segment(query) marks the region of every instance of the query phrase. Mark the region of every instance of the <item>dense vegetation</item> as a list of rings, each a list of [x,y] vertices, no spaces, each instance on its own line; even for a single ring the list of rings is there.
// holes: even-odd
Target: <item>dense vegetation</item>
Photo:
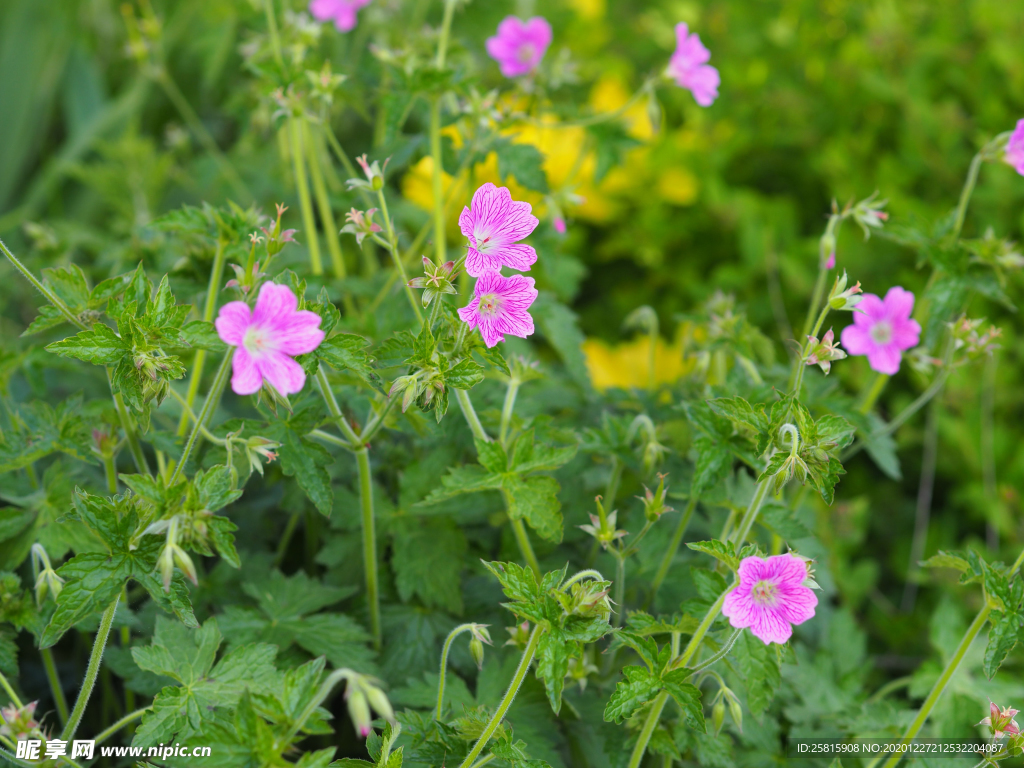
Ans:
[[[1009,708],[1024,704],[1024,534],[1020,318],[1024,175],[1024,17],[1011,2],[958,2],[490,0],[8,0],[0,8],[0,228],[4,245],[0,361],[0,758],[20,765],[18,739],[211,746],[213,757],[149,756],[151,765],[298,766],[505,766],[778,765],[796,738],[992,739],[1011,765],[1024,746]]]

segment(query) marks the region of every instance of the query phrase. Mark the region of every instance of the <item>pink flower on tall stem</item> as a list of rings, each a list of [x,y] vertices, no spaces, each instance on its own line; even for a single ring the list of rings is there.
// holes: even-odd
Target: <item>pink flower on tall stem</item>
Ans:
[[[552,40],[552,30],[550,24],[542,17],[534,17],[525,22],[514,16],[508,16],[499,24],[496,35],[487,39],[486,48],[489,55],[499,63],[502,74],[510,78],[528,74],[538,66]]]
[[[1017,123],[1015,129],[1009,139],[1005,150],[1004,159],[1007,163],[1014,167],[1019,174],[1024,175],[1024,119],[1020,119]]]
[[[873,294],[865,294],[854,312],[854,324],[844,328],[841,337],[842,345],[850,355],[867,355],[870,367],[879,373],[890,375],[898,373],[903,352],[918,345],[921,328],[919,323],[911,318],[915,299],[914,294],[895,285],[887,293],[884,300]]]
[[[493,347],[509,335],[525,338],[534,332],[534,322],[528,311],[538,295],[533,279],[520,275],[505,277],[498,272],[490,272],[479,278],[474,289],[474,297],[468,305],[458,310],[460,316],[469,326],[471,330],[479,329],[487,347]]]
[[[316,313],[306,310],[298,311],[296,298],[289,287],[268,282],[262,286],[253,311],[245,302],[237,301],[228,303],[222,307],[215,323],[218,334],[225,343],[234,347],[232,389],[238,395],[248,395],[256,393],[266,381],[283,395],[298,393],[304,386],[305,374],[301,366],[291,357],[316,350],[326,335],[319,327],[322,319]]]
[[[342,32],[349,32],[356,26],[358,10],[369,4],[370,0],[310,0],[309,9],[312,16],[320,21],[333,21],[337,29]]]
[[[720,75],[716,68],[707,64],[710,58],[710,52],[701,42],[698,33],[689,34],[687,23],[678,23],[676,27],[677,47],[670,60],[667,72],[675,80],[678,85],[691,91],[697,103],[703,107],[711,106],[718,95],[718,88],[720,84]]]
[[[752,633],[766,644],[787,642],[792,634],[792,625],[798,625],[813,617],[818,600],[812,590],[802,584],[809,574],[805,562],[791,553],[767,558],[749,557],[742,559],[738,570],[739,585],[726,596],[722,610],[734,628],[750,628]]]
[[[533,232],[539,222],[531,213],[532,208],[529,203],[512,200],[509,190],[489,182],[482,185],[474,194],[470,207],[465,207],[459,219],[460,230],[469,240],[470,245],[467,254],[465,266],[468,274],[474,277],[479,277],[489,272],[499,271],[503,265],[521,271],[528,271],[537,258],[536,250],[531,246],[515,243]]]

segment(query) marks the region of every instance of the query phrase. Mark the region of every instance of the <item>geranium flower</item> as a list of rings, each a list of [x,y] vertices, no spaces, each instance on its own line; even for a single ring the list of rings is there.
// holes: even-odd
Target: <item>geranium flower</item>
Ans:
[[[841,337],[842,346],[852,355],[867,355],[870,367],[881,374],[892,375],[898,372],[903,352],[918,345],[921,328],[918,322],[910,318],[914,305],[914,294],[895,285],[887,293],[884,300],[873,294],[864,294],[854,313],[854,324],[844,328]]]
[[[1004,159],[1009,165],[1013,166],[1018,173],[1024,176],[1024,119],[1020,119],[1017,123],[1015,129],[1009,139],[1005,150]]]
[[[370,0],[310,0],[309,9],[312,16],[320,21],[333,21],[337,29],[342,32],[347,32],[353,29],[357,22],[357,14],[358,10],[369,4]]]
[[[1019,735],[1021,731],[1014,718],[1020,711],[1009,707],[1001,710],[998,705],[990,701],[990,716],[983,719],[977,724],[982,725],[988,725],[995,739],[1000,739],[1005,734],[1013,736]]]
[[[306,382],[303,368],[290,357],[308,353],[316,349],[326,336],[320,328],[321,317],[310,310],[297,311],[297,298],[287,286],[267,282],[262,286],[253,311],[245,302],[237,301],[228,303],[222,307],[215,323],[218,334],[224,342],[236,348],[232,362],[233,369],[232,388],[237,395],[255,394],[266,381],[280,393],[286,395],[300,392]]]
[[[678,23],[676,27],[677,47],[670,60],[667,72],[678,85],[691,91],[697,103],[704,107],[710,106],[718,96],[718,88],[720,84],[720,75],[716,68],[707,64],[710,58],[710,51],[701,43],[698,33],[689,34],[687,23]]]
[[[479,329],[487,347],[492,347],[504,340],[505,334],[525,338],[534,332],[534,323],[528,310],[538,295],[533,279],[520,275],[505,277],[497,272],[490,272],[479,278],[474,289],[474,299],[466,306],[458,310],[459,315],[469,326],[471,330]]]
[[[499,63],[502,74],[510,78],[528,74],[538,66],[552,40],[552,30],[550,24],[542,17],[534,17],[525,22],[514,16],[508,16],[499,24],[496,35],[487,39],[486,48],[489,55]]]
[[[540,221],[531,214],[532,206],[525,202],[513,201],[508,189],[489,182],[479,187],[472,198],[471,207],[465,207],[459,219],[460,229],[470,242],[465,265],[467,273],[474,277],[480,277],[486,273],[499,271],[503,265],[521,271],[528,271],[537,258],[536,250],[528,245],[515,243],[531,234]]]
[[[740,584],[727,595],[721,612],[729,618],[732,626],[738,628],[750,628],[753,634],[766,644],[787,642],[792,634],[792,625],[798,625],[813,617],[818,600],[812,590],[803,584],[808,575],[806,563],[791,553],[767,558],[749,557],[742,559],[738,571]]]

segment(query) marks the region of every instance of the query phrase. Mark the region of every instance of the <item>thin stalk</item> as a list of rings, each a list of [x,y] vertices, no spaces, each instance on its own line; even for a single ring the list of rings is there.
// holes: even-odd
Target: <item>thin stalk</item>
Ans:
[[[466,768],[473,765],[488,742],[501,723],[507,711],[513,702],[529,670],[544,630],[538,624],[534,628],[522,657],[508,689],[494,714],[485,727],[481,735],[459,767]]]
[[[614,626],[617,628],[622,626],[625,610],[624,604],[625,594],[625,557],[620,551],[616,555],[616,578],[614,588],[614,602],[617,608],[614,614]]]
[[[759,483],[755,491],[747,510],[738,527],[734,536],[733,541],[737,548],[741,547],[749,534],[763,503],[767,497],[771,484],[771,478],[766,478],[763,482]]]
[[[531,544],[525,525],[521,519],[515,519],[510,516],[511,526],[520,551],[524,559],[532,570],[539,578],[542,574],[539,564]],[[509,508],[510,504],[508,497],[503,493],[505,496],[506,508]]]
[[[232,354],[230,350],[224,357],[184,448],[181,458],[168,481],[168,487],[173,486],[181,474],[199,436],[214,412],[218,406],[231,369]]]
[[[113,620],[120,597],[119,593],[102,615],[90,656],[85,677],[74,707],[61,733],[61,741],[71,741],[83,716],[97,678],[100,668],[104,650],[111,628]]]
[[[429,123],[429,139],[432,162],[432,187],[435,254],[435,261],[438,265],[443,264],[447,261],[446,250],[446,231],[443,192],[443,182],[442,178],[443,170],[441,145],[440,102],[438,97],[434,97],[430,102]],[[451,2],[446,2],[446,9],[451,6]]]
[[[992,608],[986,603],[964,634],[956,650],[930,692],[915,718],[907,729],[901,741],[902,744],[908,744],[917,736],[948,684],[959,668],[974,640],[983,628]],[[1008,572],[1011,579],[1024,562],[1024,549]],[[897,752],[886,761],[883,768],[894,768],[903,755]],[[877,756],[867,767],[872,768],[880,762],[882,758]]]
[[[350,178],[359,178],[360,174],[355,168],[350,159],[338,140],[326,118],[321,123],[323,131],[329,146],[341,163],[349,179]],[[372,207],[372,198],[368,192],[363,188],[359,188],[358,191],[364,201],[367,208]]]
[[[474,625],[471,623],[467,623],[458,626],[449,633],[443,646],[440,663],[439,679],[437,701],[435,712],[435,720],[441,720],[443,709],[443,700],[447,665],[447,661],[451,645],[457,636],[472,629]]]
[[[97,744],[101,743],[118,731],[128,725],[140,719],[151,708],[145,707],[128,713],[113,724],[96,735],[94,739]]]
[[[117,494],[117,473],[115,463],[115,457],[111,452],[102,456],[102,459],[105,471],[105,477],[107,485],[107,491],[112,496]]]
[[[307,704],[292,723],[281,743],[289,745],[302,728],[309,718],[324,701],[333,689],[336,684],[342,680],[350,680],[353,673],[351,669],[343,668],[334,671],[325,679],[317,693]]]
[[[997,499],[997,483],[994,438],[994,418],[997,357],[993,354],[985,363],[980,402],[980,452],[983,486],[986,498],[993,504]],[[991,518],[987,523],[987,544],[990,550],[994,551],[998,550],[999,540],[999,532]]]
[[[378,585],[372,479],[368,450],[364,447],[355,452],[359,474],[359,485],[362,519],[363,550],[367,598],[370,616],[370,623],[374,646],[379,651],[382,643]]]
[[[450,32],[456,0],[445,0],[444,13],[439,36],[438,47],[435,62],[435,67],[439,70],[445,68],[447,50],[450,36]]]
[[[289,517],[286,527],[279,542],[274,561],[275,565],[280,566],[287,551],[287,548],[297,526],[301,513],[297,511],[292,513]]]
[[[142,474],[151,474],[147,461],[133,423],[120,393],[113,393],[114,403],[123,429],[125,433],[125,438],[137,469]],[[108,382],[113,392],[113,386],[111,374],[108,367],[107,372]]]
[[[50,648],[45,648],[40,651],[51,693],[54,699],[60,720],[62,726],[66,725],[69,715],[67,702],[64,694],[59,676],[53,657],[52,652]]]
[[[355,450],[349,441],[343,439],[322,430],[316,429],[308,433],[308,436],[348,450],[351,452]]]
[[[273,0],[264,0],[264,7],[265,13],[267,20],[271,45],[275,60],[279,67],[284,67],[283,53],[278,29],[274,12]]]
[[[983,153],[979,153],[974,156],[971,162],[966,180],[959,199],[954,222],[953,233],[953,240],[959,239],[965,219],[968,206],[979,176],[981,166],[984,161]]]
[[[618,456],[612,455],[612,469],[606,486],[603,504],[605,510],[609,511],[613,510],[624,467]]]
[[[454,389],[457,401],[475,438],[486,442],[490,440],[477,415],[470,399],[467,390]]]
[[[515,403],[520,382],[517,378],[513,377],[509,381],[503,406],[499,431],[499,443],[503,446],[505,446],[512,415],[513,415]]]
[[[320,366],[317,373],[317,382],[323,397],[334,422],[349,442],[349,448],[354,451],[364,444],[346,419],[337,402],[323,366]]]
[[[706,670],[729,653],[743,631],[743,628],[736,628],[721,649],[708,659],[702,662],[697,666],[692,668],[691,674],[697,674]]]
[[[399,398],[388,398],[385,403],[383,408],[377,413],[375,413],[369,418],[362,431],[360,439],[363,444],[369,444],[379,431],[383,428],[385,420],[391,410],[399,400]]]
[[[306,233],[306,238],[309,249],[311,270],[313,275],[321,275],[323,270],[315,222],[306,173],[301,123],[301,118],[291,117],[289,121],[289,134],[295,181],[300,203],[301,214]]]
[[[388,210],[386,199],[381,188],[377,193],[381,210],[387,229],[388,240],[385,246],[390,253],[403,284],[409,301],[420,324],[424,322],[420,302],[413,292],[410,286],[398,248],[397,237]]]
[[[908,675],[888,682],[880,688],[866,700],[865,704],[872,704],[878,702],[892,692],[901,688],[909,686],[913,681],[913,677]]]
[[[498,758],[492,753],[484,757],[479,760],[470,767],[472,768],[480,768]]]
[[[843,215],[834,212],[829,218],[825,231],[819,241],[819,269],[807,314],[800,342],[802,347],[807,335],[817,335],[810,331],[813,319],[818,311],[818,307],[822,300],[827,282],[828,271],[825,266],[831,254],[826,252],[828,243],[834,243],[837,226],[843,221]]]
[[[692,495],[681,517],[667,549],[660,563],[651,585],[651,601],[653,599],[668,573],[681,544],[695,509],[697,499]]]
[[[799,399],[801,389],[805,371],[807,369],[806,358],[810,342],[805,338],[797,357],[794,361],[794,372],[791,389],[795,398]],[[811,331],[804,336],[810,336],[817,337],[826,317],[830,310],[830,306],[826,303],[819,315]]]
[[[202,320],[209,323],[213,321],[217,306],[217,298],[219,291],[225,263],[225,242],[222,238],[218,238],[205,301]],[[192,367],[188,389],[185,398],[188,408],[192,407],[198,392],[207,355],[207,351],[203,349],[198,349],[195,355]],[[188,422],[188,413],[186,409],[180,418],[177,433],[178,437],[183,437],[186,433]]]
[[[889,376],[876,372],[873,380],[869,388],[866,388],[860,404],[858,407],[858,411],[863,414],[868,414],[873,408],[877,400],[887,383]]]
[[[346,268],[338,234],[340,229],[337,227],[317,153],[317,148],[313,140],[308,121],[304,118],[300,118],[303,139],[307,153],[311,180],[321,220],[323,224],[335,278],[344,279],[347,275]],[[343,298],[347,314],[354,315],[354,309],[350,295],[346,292]]]
[[[127,651],[130,647],[131,639],[131,629],[127,625],[120,628],[120,646]],[[125,710],[129,712],[135,709],[136,700],[134,692],[126,686],[124,687],[125,705]],[[128,595],[127,586],[122,587],[121,599],[127,608],[130,605]]]
[[[16,708],[21,709],[23,704],[13,688],[1,671],[0,673],[0,684],[9,697],[10,701],[14,704]]]
[[[901,610],[905,613],[912,612],[916,600],[918,588],[916,579],[919,569],[918,562],[923,558],[926,547],[935,477],[937,465],[939,408],[941,400],[937,399],[932,401],[928,411],[923,442],[922,465],[916,504],[915,523],[907,571],[905,587],[901,603]]]

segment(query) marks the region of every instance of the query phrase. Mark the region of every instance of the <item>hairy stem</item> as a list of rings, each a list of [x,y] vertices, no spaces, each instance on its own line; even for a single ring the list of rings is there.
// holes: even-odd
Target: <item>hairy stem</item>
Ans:
[[[834,243],[837,228],[843,219],[842,214],[832,213],[829,218],[825,231],[819,241],[819,268],[802,334],[802,338],[798,340],[802,348],[808,335],[816,335],[810,330],[819,306],[823,298],[827,282],[828,270],[824,267],[832,253],[826,252],[828,243]]]
[[[397,238],[387,205],[386,198],[381,188],[377,193],[381,210],[387,229],[388,240],[386,246],[392,257],[394,264],[402,282],[408,299],[421,326],[424,320],[419,300],[413,292],[410,286],[401,256],[399,252]]]
[[[870,413],[887,383],[889,376],[876,372],[870,387],[866,388],[859,406],[858,411],[863,414]]]
[[[224,357],[183,450],[182,456],[168,482],[168,487],[172,487],[181,474],[198,438],[219,404],[224,389],[228,380],[232,361],[232,351],[229,351]]]
[[[681,517],[667,549],[663,556],[658,569],[651,583],[651,601],[653,599],[668,573],[681,544],[693,514],[697,501],[696,496],[691,496]]]
[[[145,713],[150,710],[149,706],[130,712],[102,731],[94,737],[95,742],[99,744],[106,740],[121,729],[142,718]]]
[[[495,713],[485,727],[481,735],[459,767],[466,768],[473,765],[486,745],[497,729],[515,698],[529,670],[544,630],[538,624],[534,628],[519,664],[507,690]]]
[[[506,445],[507,436],[513,413],[518,390],[520,384],[519,380],[513,377],[509,381],[503,406],[499,431],[499,442],[502,446]]]
[[[293,167],[295,182],[299,199],[305,235],[309,250],[311,272],[315,275],[321,275],[323,270],[316,228],[306,173],[301,122],[301,118],[290,117],[288,123],[291,155],[293,159]]]
[[[489,441],[490,439],[483,427],[475,411],[467,391],[459,389],[454,389],[457,401],[475,438],[485,441]]]
[[[745,541],[769,492],[771,485],[771,478],[767,478],[758,484],[747,510],[738,527],[734,536],[733,541],[737,548],[741,547]]]
[[[64,741],[71,741],[83,716],[99,672],[105,647],[119,600],[121,594],[118,594],[102,615],[90,656],[84,680],[74,707],[60,737]]]
[[[620,552],[616,554],[616,576],[614,588],[614,601],[617,609],[614,613],[614,626],[617,628],[622,626],[625,612],[624,600],[625,598],[625,556]]]
[[[448,657],[451,645],[457,636],[472,629],[473,623],[467,623],[458,626],[449,633],[443,646],[440,663],[439,679],[437,701],[435,712],[435,720],[441,720],[443,709],[443,702],[447,664]]]
[[[440,101],[438,97],[434,97],[430,102],[429,123],[429,138],[432,161],[432,187],[435,254],[435,261],[438,265],[446,263],[446,237],[445,212],[442,175],[443,171],[441,143],[441,130]],[[449,1],[446,5],[446,9],[451,5]]]
[[[521,519],[514,519],[510,517],[511,525],[517,544],[524,559],[535,574],[540,577],[542,574],[539,564],[531,544],[527,530],[524,523]],[[506,509],[510,509],[510,499],[504,494],[506,505]]]
[[[52,652],[50,648],[45,648],[40,651],[50,689],[55,702],[59,717],[62,726],[66,725],[69,715],[67,703],[53,657]]]
[[[375,649],[380,650],[382,643],[376,551],[375,522],[373,500],[372,476],[368,450],[364,447],[355,452],[359,474],[359,488],[362,518],[363,549],[365,576],[371,631]]]

